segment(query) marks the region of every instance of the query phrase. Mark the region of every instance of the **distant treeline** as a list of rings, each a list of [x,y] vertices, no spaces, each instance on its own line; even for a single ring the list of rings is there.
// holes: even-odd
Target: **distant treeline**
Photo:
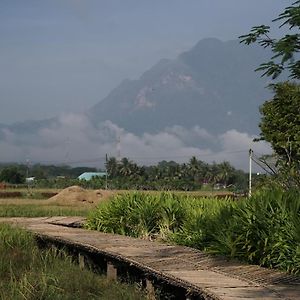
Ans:
[[[37,164],[29,166],[21,164],[0,165],[0,182],[5,182],[13,184],[20,184],[25,183],[25,177],[35,177],[34,185],[40,187],[52,187],[61,188],[73,184],[77,184],[87,188],[133,189],[152,190],[199,190],[202,188],[212,189],[213,188],[222,189],[226,188],[235,191],[245,191],[247,188],[247,175],[244,171],[235,169],[229,162],[215,163],[210,164],[193,157],[186,163],[178,163],[174,161],[162,161],[155,165],[145,166],[139,166],[134,162],[125,157],[119,161],[114,157],[110,157],[106,163],[107,177],[98,177],[88,181],[78,180],[78,176],[84,172],[94,172],[99,171],[95,168],[85,167],[72,167],[65,165],[58,166]]]
[[[66,165],[47,165],[37,164],[31,165],[12,163],[7,164],[0,164],[0,175],[4,171],[6,172],[11,171],[20,173],[22,178],[22,182],[25,182],[25,177],[35,177],[36,180],[43,179],[57,178],[59,176],[73,179],[77,177],[84,172],[96,172],[97,170],[96,168],[88,167],[73,167]],[[18,182],[11,182],[7,180],[9,178],[4,178],[2,181],[6,181],[12,183],[20,183]],[[1,180],[1,175],[0,177],[0,182]]]

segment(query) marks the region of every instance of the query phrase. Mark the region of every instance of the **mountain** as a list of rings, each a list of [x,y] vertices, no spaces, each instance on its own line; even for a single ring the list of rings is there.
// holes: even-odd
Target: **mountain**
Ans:
[[[30,133],[31,134],[36,134],[40,128],[46,128],[52,125],[56,120],[56,118],[48,118],[50,119],[38,120],[29,120],[21,122],[18,122],[8,126],[7,127],[10,131],[15,133],[16,134],[26,134]],[[1,126],[0,128],[1,130]]]
[[[254,71],[260,63],[266,61],[268,56],[267,51],[256,46],[245,46],[236,41],[223,42],[219,40],[210,38],[201,40],[190,50],[179,55],[177,59],[172,60],[164,59],[160,61],[137,80],[125,80],[105,98],[90,109],[87,114],[95,125],[102,121],[109,120],[131,132],[138,134],[145,132],[157,132],[167,127],[178,125],[188,128],[197,125],[213,133],[220,133],[232,129],[253,134],[258,132],[258,123],[260,118],[258,109],[261,104],[271,96],[265,87],[268,83],[265,79],[260,78],[259,74]]]
[[[192,156],[215,161],[229,161],[238,168],[247,169],[249,145],[257,148],[258,153],[267,153],[269,147],[260,143],[256,147],[252,143],[252,135],[259,133],[258,126],[260,116],[258,108],[266,100],[270,99],[270,93],[266,88],[268,81],[254,72],[260,63],[267,61],[271,54],[257,46],[245,46],[236,41],[223,42],[216,39],[203,39],[191,49],[181,54],[175,59],[163,59],[135,80],[125,80],[106,97],[85,112],[79,113],[66,113],[50,119],[35,121],[29,121],[7,125],[0,124],[1,161],[24,161],[68,163],[90,163],[90,167],[104,160],[105,155],[116,156],[122,147],[122,155],[132,158],[147,158],[140,163],[150,164],[152,158],[184,160]],[[120,127],[125,129],[120,137]],[[236,149],[243,150],[238,156]]]

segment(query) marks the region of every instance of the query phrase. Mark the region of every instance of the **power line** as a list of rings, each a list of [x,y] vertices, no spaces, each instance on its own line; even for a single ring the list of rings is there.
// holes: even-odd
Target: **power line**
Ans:
[[[265,160],[263,160],[254,154],[253,153],[252,159],[255,163],[267,173],[271,175],[275,175],[276,173],[276,172],[272,166]]]

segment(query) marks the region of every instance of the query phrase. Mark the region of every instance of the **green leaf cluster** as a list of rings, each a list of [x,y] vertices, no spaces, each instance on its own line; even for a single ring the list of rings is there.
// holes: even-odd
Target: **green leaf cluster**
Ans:
[[[283,27],[287,26],[289,30],[293,30],[291,34],[287,34],[279,39],[273,39],[269,36],[270,30],[270,26],[262,25],[253,27],[249,34],[243,35],[239,37],[241,42],[247,44],[257,43],[265,48],[270,48],[274,54],[269,62],[261,64],[257,70],[263,71],[262,77],[263,75],[269,76],[273,79],[277,78],[284,70],[288,70],[290,79],[300,79],[300,61],[296,55],[300,50],[300,35],[298,32],[300,28],[300,2],[299,0],[286,7],[285,9],[273,22],[279,21],[283,23],[278,27]]]
[[[278,175],[283,182],[283,186],[287,187],[296,186],[300,187],[300,88],[299,84],[300,74],[300,61],[299,57],[300,45],[300,36],[299,32],[300,26],[300,0],[297,0],[285,9],[273,22],[281,22],[280,27],[287,27],[289,33],[278,39],[273,39],[269,36],[270,30],[269,26],[262,25],[253,27],[249,34],[240,36],[240,42],[248,45],[253,43],[257,43],[265,48],[271,48],[273,55],[269,62],[262,63],[257,70],[263,72],[262,76],[268,76],[275,80],[285,70],[289,78],[297,81],[293,83],[291,82],[280,82],[270,86],[274,93],[273,99],[267,101],[261,106],[260,111],[262,115],[262,119],[260,123],[261,135],[261,140],[265,140],[271,144],[274,151],[278,157],[277,165],[279,171]]]
[[[261,134],[262,139],[270,142],[275,152],[279,155],[285,158],[286,162],[290,163],[293,161],[300,161],[300,87],[297,83],[283,82],[271,86],[274,92],[274,96],[272,100],[267,101],[261,106],[260,110],[262,117],[260,124]]]

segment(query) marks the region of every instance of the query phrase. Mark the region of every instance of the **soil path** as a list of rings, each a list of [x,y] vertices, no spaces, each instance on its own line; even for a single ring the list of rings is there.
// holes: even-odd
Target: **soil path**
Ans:
[[[133,266],[152,276],[201,295],[205,299],[221,299],[225,300],[242,299],[262,299],[266,300],[281,299],[300,300],[300,278],[281,272],[233,261],[228,261],[219,257],[215,257],[187,247],[170,245],[117,235],[109,234],[77,228],[85,219],[78,217],[52,217],[50,218],[1,218],[0,221],[21,226],[50,241],[63,243],[83,250],[99,253],[107,258]]]

